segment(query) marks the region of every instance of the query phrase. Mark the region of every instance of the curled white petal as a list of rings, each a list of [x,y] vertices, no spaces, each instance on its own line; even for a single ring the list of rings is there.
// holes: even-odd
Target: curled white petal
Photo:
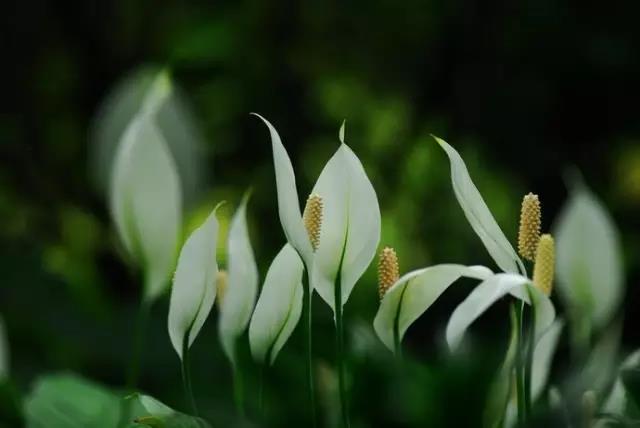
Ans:
[[[216,248],[218,232],[218,223],[215,208],[203,224],[192,233],[185,243],[181,250],[176,271],[174,276],[169,309],[168,328],[171,342],[177,354],[181,359],[185,339],[187,342],[187,346],[191,346],[203,325],[215,300],[216,292],[215,282],[218,268],[216,261]]]
[[[444,291],[458,279],[463,276],[482,280],[487,278],[493,274],[489,269],[482,266],[468,266],[452,264],[443,264],[429,267],[411,272],[400,278],[384,295],[374,321],[374,328],[379,338],[390,350],[395,351],[395,335],[398,334],[397,343],[401,341],[409,326],[423,314],[440,296]]]
[[[224,299],[221,303],[221,309],[219,323],[219,332],[224,351],[228,358],[235,364],[235,343],[237,339],[245,330],[250,320],[256,299],[258,284],[258,271],[249,236],[246,218],[246,209],[248,197],[246,195],[231,221],[228,239],[228,278],[227,287]]]
[[[261,363],[267,362],[272,364],[298,323],[302,311],[303,301],[302,277],[304,269],[302,261],[293,247],[289,244],[285,244],[273,261],[268,271],[249,326],[249,337],[251,352],[254,359]]]
[[[520,259],[494,218],[470,176],[464,161],[455,149],[443,140],[433,136],[449,157],[451,168],[451,176],[454,193],[466,217],[473,229],[482,241],[489,253],[496,263],[504,272],[517,273],[524,273],[524,267]]]
[[[277,192],[279,215],[283,230],[288,241],[299,253],[304,260],[307,266],[311,266],[313,261],[313,250],[306,230],[302,218],[294,171],[288,154],[282,143],[279,135],[274,127],[263,117],[255,113],[252,113],[265,123],[269,130],[271,136],[274,166],[275,171]]]
[[[475,288],[463,302],[457,306],[451,316],[446,329],[446,340],[452,350],[456,349],[460,343],[468,327],[490,307],[497,301],[506,295],[510,294],[528,304],[532,304],[536,314],[535,319],[536,343],[551,325],[555,317],[555,309],[549,298],[531,283],[530,279],[520,275],[507,273],[499,273],[485,280]]]

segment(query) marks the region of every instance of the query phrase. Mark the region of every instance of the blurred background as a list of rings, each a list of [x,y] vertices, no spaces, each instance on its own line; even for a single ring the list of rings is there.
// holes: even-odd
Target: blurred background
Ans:
[[[337,131],[346,118],[346,140],[362,160],[378,194],[383,217],[382,244],[396,247],[402,272],[440,262],[494,265],[460,210],[451,189],[448,160],[429,134],[445,138],[461,152],[475,182],[507,236],[515,243],[521,198],[529,190],[541,196],[544,230],[549,230],[566,197],[566,172],[576,167],[610,211],[621,233],[627,277],[623,345],[634,349],[640,342],[635,309],[640,303],[640,126],[637,109],[640,69],[640,3],[628,1],[589,5],[565,0],[507,1],[446,1],[260,2],[103,1],[63,2],[26,0],[2,6],[3,99],[0,120],[0,307],[10,343],[11,372],[17,395],[27,394],[36,378],[44,373],[69,370],[114,388],[122,388],[131,346],[133,322],[141,294],[140,273],[127,264],[109,216],[100,139],[106,139],[104,119],[116,99],[157,70],[168,69],[180,94],[181,140],[189,148],[183,160],[187,178],[185,230],[190,230],[217,201],[228,200],[222,216],[229,218],[246,188],[254,188],[249,210],[252,240],[262,276],[285,239],[279,224],[269,136],[264,126],[248,113],[258,111],[276,126],[296,168],[301,199],[308,193],[323,165],[338,146]],[[469,411],[455,414],[460,426],[473,426],[483,407],[468,397],[486,395],[487,381],[498,366],[508,337],[507,304],[494,307],[475,326],[469,358],[447,360],[442,335],[452,307],[466,296],[472,283],[454,286],[409,331],[405,343],[409,357],[417,362],[409,377],[397,374],[370,327],[379,303],[373,264],[347,303],[353,419],[355,426],[447,425],[455,406],[464,401]],[[231,371],[218,343],[215,310],[193,349],[194,386],[205,415],[230,425],[234,419]],[[167,297],[154,304],[141,373],[141,389],[184,411],[179,365],[166,332]],[[298,328],[269,375],[267,408],[274,426],[306,421],[303,334]],[[320,393],[333,389],[333,332],[331,310],[317,298],[314,329]],[[5,426],[21,426],[15,409],[4,402],[2,409]],[[331,410],[331,393],[322,403]]]

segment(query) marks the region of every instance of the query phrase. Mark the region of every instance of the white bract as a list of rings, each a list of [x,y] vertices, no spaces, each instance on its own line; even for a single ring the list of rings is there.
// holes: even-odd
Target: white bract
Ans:
[[[344,142],[344,123],[339,133],[341,145],[324,167],[311,193],[319,195],[322,199],[322,223],[318,248],[314,252],[303,222],[293,168],[289,157],[276,130],[266,119],[260,117],[269,129],[271,135],[280,220],[288,242],[297,250],[311,274],[311,284],[326,303],[335,311],[335,284],[340,281],[341,295],[338,300],[344,306],[356,282],[362,275],[375,255],[380,236],[380,212],[376,195],[360,161],[350,148]]]
[[[228,273],[227,288],[223,299],[220,303],[219,332],[224,352],[235,366],[235,347],[237,339],[245,330],[250,320],[256,299],[258,283],[258,271],[249,237],[246,218],[246,210],[248,195],[245,195],[240,206],[232,218],[229,231],[227,247],[228,255],[228,263],[227,267]]]
[[[304,269],[303,263],[295,249],[289,244],[285,244],[273,261],[268,271],[250,323],[249,332],[249,337],[251,352],[254,359],[261,363],[273,364],[277,355],[292,333],[300,318],[303,304],[303,298],[302,277]]]
[[[549,298],[536,287],[526,275],[524,265],[492,215],[477,188],[472,181],[464,162],[456,150],[440,138],[434,137],[450,159],[452,183],[456,197],[470,224],[496,263],[505,273],[497,274],[483,281],[454,311],[449,321],[446,334],[448,344],[453,350],[457,347],[470,324],[498,300],[508,294],[532,306],[536,314],[535,336],[537,341],[550,326],[555,316],[555,310]]]
[[[617,230],[611,218],[604,207],[590,191],[583,186],[578,186],[572,193],[557,222],[555,228],[558,286],[559,294],[568,308],[572,311],[570,315],[585,319],[597,329],[606,325],[616,313],[619,308],[624,291],[624,277],[620,245]]]
[[[505,272],[525,274],[523,263],[497,223],[471,178],[463,160],[457,151],[443,140],[433,136],[449,157],[451,168],[451,178],[455,195],[468,221],[485,246],[487,250],[498,266]]]
[[[451,264],[442,264],[414,271],[406,274],[397,281],[384,295],[374,321],[374,328],[379,338],[390,350],[397,352],[396,346],[400,343],[408,327],[424,313],[440,296],[449,286],[462,276],[482,280],[492,275],[491,269],[480,266],[467,266]]]
[[[148,96],[145,106],[134,118],[125,130],[118,147],[111,176],[110,197],[110,205],[113,218],[121,240],[130,257],[143,270],[145,286],[145,298],[152,300],[165,291],[168,284],[168,278],[175,265],[175,257],[180,235],[182,200],[180,183],[175,164],[164,139],[157,126],[153,114],[168,89],[165,84],[157,84]]]
[[[394,350],[401,340],[406,330],[420,315],[426,311],[449,286],[462,276],[483,280],[454,311],[451,316],[446,331],[446,339],[452,351],[458,347],[468,327],[492,305],[498,300],[506,295],[510,295],[526,303],[532,305],[536,313],[536,338],[540,338],[555,318],[555,310],[549,298],[536,288],[526,274],[522,262],[498,225],[471,179],[465,164],[457,151],[443,140],[434,137],[447,154],[450,160],[452,182],[455,195],[469,222],[498,266],[506,273],[493,274],[491,270],[483,266],[438,265],[415,271],[403,276],[385,294],[373,323],[379,337],[388,348]]]
[[[171,342],[178,356],[182,359],[184,350],[191,346],[203,325],[215,300],[216,292],[215,282],[218,269],[216,261],[216,247],[219,227],[216,215],[217,206],[202,225],[195,230],[189,237],[182,248],[179,257],[171,292],[168,320],[168,328]]]

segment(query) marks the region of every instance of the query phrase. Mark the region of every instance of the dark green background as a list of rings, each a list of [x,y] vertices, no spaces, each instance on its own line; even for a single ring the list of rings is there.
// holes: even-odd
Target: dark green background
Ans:
[[[383,217],[382,244],[397,248],[402,271],[444,261],[493,265],[465,219],[451,192],[447,159],[428,134],[440,135],[461,151],[479,188],[508,237],[515,240],[520,199],[528,190],[539,194],[543,204],[543,225],[548,231],[566,196],[564,173],[574,165],[609,208],[621,232],[628,276],[624,338],[626,348],[638,347],[637,317],[640,243],[640,121],[638,117],[640,62],[640,3],[628,1],[589,4],[569,0],[489,1],[370,1],[240,2],[112,1],[56,2],[23,0],[1,6],[2,110],[0,117],[0,310],[9,331],[13,382],[25,394],[39,374],[67,369],[120,388],[130,347],[135,309],[140,298],[139,277],[122,259],[104,198],[89,178],[90,132],[96,110],[117,81],[143,64],[168,67],[198,121],[208,146],[204,152],[206,183],[190,208],[211,206],[216,200],[227,199],[227,217],[247,187],[255,189],[249,210],[252,237],[262,276],[284,239],[277,216],[273,170],[267,131],[249,112],[260,112],[278,128],[298,174],[298,186],[303,198],[336,145],[340,121],[347,118],[347,141],[361,158],[378,194]],[[498,305],[478,323],[470,357],[447,362],[441,336],[450,311],[472,286],[461,282],[410,330],[405,346],[420,364],[399,375],[381,346],[351,354],[354,426],[451,424],[451,417],[471,427],[481,411],[485,381],[496,367],[507,338],[507,307]],[[233,415],[230,370],[217,341],[214,312],[193,349],[195,384],[205,414],[228,424]],[[142,389],[183,410],[178,361],[166,334],[167,298],[154,305],[142,372]],[[274,426],[306,420],[301,331],[297,330],[270,374],[269,407]],[[374,267],[369,268],[346,308],[349,325],[369,326],[378,307]],[[318,365],[333,365],[332,319],[328,308],[317,299],[315,332]]]

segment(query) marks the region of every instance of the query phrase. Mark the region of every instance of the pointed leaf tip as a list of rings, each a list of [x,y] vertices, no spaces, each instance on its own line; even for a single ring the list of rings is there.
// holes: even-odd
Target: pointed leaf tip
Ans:
[[[339,138],[341,143],[345,144],[345,130],[346,118],[345,120],[344,118],[339,131]]]

